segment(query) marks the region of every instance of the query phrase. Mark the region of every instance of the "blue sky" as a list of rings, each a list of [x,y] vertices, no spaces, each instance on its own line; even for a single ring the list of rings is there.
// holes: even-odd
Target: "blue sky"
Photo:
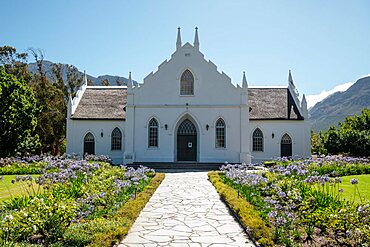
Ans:
[[[134,79],[140,82],[163,61],[169,58],[175,49],[177,27],[181,26],[183,43],[188,41],[193,42],[195,25],[199,27],[200,47],[206,58],[212,60],[218,67],[232,78],[233,83],[241,83],[242,71],[246,71],[249,85],[287,85],[288,69],[292,70],[294,80],[299,92],[308,95],[317,95],[323,92],[332,90],[337,85],[354,81],[360,77],[370,73],[370,1],[342,1],[338,0],[316,1],[189,1],[126,1],[80,0],[46,1],[0,0],[2,8],[1,14],[0,45],[12,45],[21,53],[30,47],[44,49],[46,59],[51,61],[72,64],[94,76],[106,74],[126,76],[131,70]]]

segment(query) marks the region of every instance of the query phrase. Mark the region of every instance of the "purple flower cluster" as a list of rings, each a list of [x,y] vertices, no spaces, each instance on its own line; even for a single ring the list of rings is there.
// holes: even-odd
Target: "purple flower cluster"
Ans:
[[[329,163],[334,163],[338,166],[340,166],[350,164],[370,164],[370,160],[369,158],[361,157],[350,157],[344,156],[334,155],[332,156],[327,156],[312,158],[305,160],[304,163],[308,164],[313,163],[317,163],[315,164],[321,165]]]
[[[108,156],[104,155],[97,155],[87,154],[84,156],[85,160],[89,161],[93,161],[106,162],[111,164],[112,163],[112,159]]]
[[[99,169],[99,164],[91,164],[84,160],[78,160],[61,159],[57,160],[52,160],[43,170],[41,176],[36,179],[36,182],[41,185],[48,183],[64,183],[68,181],[76,179],[79,175],[83,174],[85,178],[86,177],[92,176],[93,172]]]
[[[353,178],[350,180],[351,185],[352,184],[358,184],[359,181],[357,180],[359,179]]]
[[[234,181],[236,183],[243,185],[258,186],[267,183],[267,179],[261,175],[253,173],[249,170],[248,166],[244,165],[227,165],[222,167],[222,170],[225,171],[225,176],[230,179]]]
[[[31,181],[33,180],[33,177],[31,175],[28,175],[24,176],[16,176],[15,179],[16,182]]]
[[[271,172],[273,172],[281,174],[285,176],[297,175],[300,176],[305,176],[310,172],[306,169],[306,165],[302,162],[298,162],[300,163],[291,163],[286,166],[287,167],[282,166],[278,166],[271,168]]]

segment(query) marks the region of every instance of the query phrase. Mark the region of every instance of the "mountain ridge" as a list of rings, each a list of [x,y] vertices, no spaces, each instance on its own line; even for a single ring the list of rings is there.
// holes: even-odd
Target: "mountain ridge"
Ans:
[[[114,75],[104,74],[106,75],[100,75],[96,77],[88,74],[86,74],[87,79],[91,81],[93,85],[97,86],[102,85],[103,80],[107,79],[109,81],[109,85],[114,86],[112,85],[117,85],[115,80],[119,80],[122,84],[122,85],[127,86],[128,80],[128,78],[120,76]],[[43,60],[43,67],[47,77],[50,79],[52,78],[52,65],[56,63],[47,60]],[[37,66],[35,62],[33,63],[28,63],[27,68],[29,72],[33,73],[37,73]],[[66,72],[66,68],[67,64],[62,64],[62,76],[65,81],[67,78]],[[76,67],[78,71],[78,75],[81,76],[85,73],[81,71]],[[139,84],[135,81],[133,81],[133,84],[135,85]]]
[[[338,122],[344,122],[345,117],[360,114],[364,108],[370,108],[370,76],[366,76],[359,79],[350,87],[346,91],[340,92],[336,92],[330,95],[323,100],[317,103],[309,110],[310,118],[309,118],[312,125],[312,130],[316,131],[325,130],[331,125],[338,125]]]

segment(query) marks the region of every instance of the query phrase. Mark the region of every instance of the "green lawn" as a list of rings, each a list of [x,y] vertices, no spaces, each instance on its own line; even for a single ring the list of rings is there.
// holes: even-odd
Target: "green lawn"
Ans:
[[[354,175],[346,176],[342,177],[343,181],[339,186],[339,187],[344,189],[344,190],[343,194],[346,199],[350,201],[353,201],[354,196],[355,186],[350,183],[351,178],[356,178],[360,181],[357,185],[358,189],[359,189],[363,204],[365,202],[366,202],[370,203],[370,174],[366,174],[368,175]],[[356,202],[360,203],[360,199],[357,190],[356,193],[355,202]]]
[[[11,180],[15,180],[16,175],[0,175],[4,178],[3,179],[0,183],[0,201],[10,198],[12,196],[14,196],[27,193],[27,190],[30,191],[34,190],[37,191],[39,187],[34,182],[31,187],[28,186],[26,182],[17,182],[13,184]],[[40,175],[32,175],[33,178],[35,178],[39,176]],[[22,176],[24,175],[19,175]]]

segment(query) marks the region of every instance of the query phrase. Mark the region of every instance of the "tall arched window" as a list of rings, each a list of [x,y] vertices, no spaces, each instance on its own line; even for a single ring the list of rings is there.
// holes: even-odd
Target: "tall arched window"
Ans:
[[[191,73],[188,69],[184,71],[181,77],[180,86],[180,95],[193,95],[194,93],[194,77],[192,73]]]
[[[258,127],[253,133],[253,149],[251,150],[256,151],[263,151],[263,133]]]
[[[156,119],[154,118],[153,118],[149,121],[148,132],[148,147],[158,147],[158,123]]]
[[[215,134],[216,136],[216,148],[225,148],[226,146],[226,127],[225,123],[223,119],[219,118],[216,122]]]
[[[92,133],[89,132],[85,135],[84,140],[84,155],[87,154],[95,154],[95,144],[94,135],[93,137]]]
[[[111,150],[121,150],[122,148],[122,134],[119,128],[117,127],[112,131],[111,140]]]

